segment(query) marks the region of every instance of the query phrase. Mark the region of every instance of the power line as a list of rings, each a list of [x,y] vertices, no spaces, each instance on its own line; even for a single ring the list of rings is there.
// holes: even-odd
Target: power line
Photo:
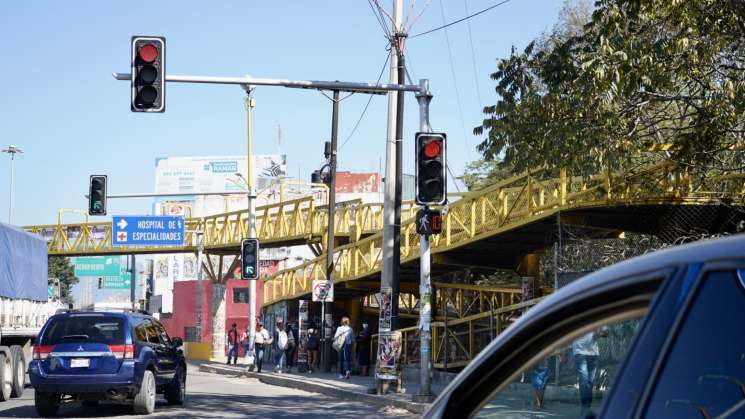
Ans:
[[[356,131],[365,115],[374,95],[369,95],[368,100],[362,112],[353,129],[345,140],[338,149],[342,149],[352,137]],[[390,55],[388,54],[379,74],[376,84],[380,82],[388,63]]]
[[[387,26],[379,13],[376,9],[376,8],[375,4],[374,6],[372,0],[368,0],[368,3],[371,9],[371,10],[382,29],[386,37],[386,38],[390,39],[390,33],[387,27]]]
[[[478,102],[478,107],[481,108],[483,104],[480,94],[480,88],[476,62],[476,57],[475,50],[472,37],[472,32],[470,22],[470,21],[466,21],[468,30],[468,36],[470,44],[471,49],[472,61],[476,91]],[[468,4],[468,0],[464,0],[465,11],[468,16],[469,13]]]
[[[452,22],[445,24],[444,25],[424,32],[409,36],[409,38],[414,38],[428,34],[448,27],[466,20],[484,13],[497,7],[507,3],[512,0],[502,0],[502,1],[473,14],[467,16]]]
[[[462,131],[464,143],[466,147],[468,160],[471,160],[470,145],[466,134],[465,123],[458,86],[451,46],[447,29],[444,32],[447,45],[450,65],[455,91]],[[444,23],[446,21],[443,2],[439,0],[441,8],[441,14]]]

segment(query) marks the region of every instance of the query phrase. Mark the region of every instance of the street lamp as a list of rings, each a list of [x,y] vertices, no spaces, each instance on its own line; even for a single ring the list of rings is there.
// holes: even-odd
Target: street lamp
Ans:
[[[8,224],[11,224],[12,220],[13,195],[14,175],[14,158],[16,154],[23,153],[23,150],[14,145],[9,145],[8,147],[2,150],[2,152],[10,154],[11,158],[11,167],[10,184],[9,193],[10,197],[9,201],[8,220]]]

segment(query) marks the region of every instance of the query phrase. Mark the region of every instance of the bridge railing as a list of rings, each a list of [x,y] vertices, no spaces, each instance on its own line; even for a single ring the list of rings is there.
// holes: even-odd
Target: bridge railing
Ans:
[[[498,335],[530,308],[539,302],[545,297],[541,297],[497,309],[492,312],[485,312],[450,321],[436,321],[431,323],[432,343],[431,360],[435,368],[459,368],[465,366]],[[420,332],[418,326],[399,329],[402,335],[400,363],[405,364],[420,364]],[[371,354],[377,354],[378,334],[372,336],[371,343]]]
[[[724,198],[743,200],[745,173],[729,174],[725,177],[707,174],[692,176],[686,167],[667,161],[620,174],[607,172],[588,177],[570,176],[562,169],[557,177],[540,177],[550,175],[543,170],[533,170],[478,191],[469,192],[445,209],[442,234],[431,237],[432,253],[441,252],[485,238],[532,221],[551,212],[579,207],[637,204],[677,203],[681,204],[709,202]],[[377,274],[381,268],[382,231],[334,250],[335,282],[343,282]],[[279,300],[293,298],[310,292],[309,281],[299,281],[300,272],[310,272],[310,279],[325,279],[325,256],[296,267],[282,271],[270,277],[269,281],[290,282],[294,286],[265,286],[264,304],[270,304]],[[401,235],[401,261],[405,263],[419,257],[419,239],[415,227],[412,207],[407,217],[402,216]],[[287,292],[274,292],[281,289]]]

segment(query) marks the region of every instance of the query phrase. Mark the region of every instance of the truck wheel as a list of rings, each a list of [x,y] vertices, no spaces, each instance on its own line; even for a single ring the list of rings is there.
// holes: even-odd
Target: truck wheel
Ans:
[[[10,347],[13,369],[12,387],[11,396],[14,398],[21,397],[24,391],[26,374],[26,359],[22,347],[18,345],[15,345]]]
[[[154,411],[156,392],[156,386],[153,374],[150,370],[145,370],[144,373],[139,391],[135,396],[133,403],[133,409],[136,414],[150,414]]]
[[[0,401],[6,401],[10,399],[12,388],[13,374],[13,370],[12,361],[11,357],[7,356],[3,353],[4,354],[0,354]]]
[[[59,408],[60,404],[60,399],[58,394],[52,393],[47,393],[36,391],[34,399],[35,403],[35,407],[39,416],[46,417],[55,416]]]

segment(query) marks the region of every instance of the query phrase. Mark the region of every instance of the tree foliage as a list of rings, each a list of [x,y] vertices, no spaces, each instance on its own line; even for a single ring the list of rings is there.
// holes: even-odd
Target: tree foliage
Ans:
[[[65,304],[73,304],[73,299],[71,291],[73,285],[77,283],[78,279],[74,273],[74,268],[67,257],[48,257],[48,277],[58,279],[60,283],[60,299]]]
[[[531,43],[520,52],[513,47],[510,56],[498,61],[497,71],[490,76],[496,83],[497,103],[483,108],[487,117],[473,133],[487,136],[478,148],[486,161],[493,161],[515,173],[534,167],[554,169],[564,166],[579,174],[595,174],[602,168],[627,169],[652,160],[665,158],[700,167],[739,167],[740,157],[721,159],[736,153],[717,153],[742,143],[745,118],[745,2],[741,0],[599,0],[588,24],[578,30],[554,30],[551,34]],[[653,155],[647,151],[655,144],[672,144],[670,151]]]

